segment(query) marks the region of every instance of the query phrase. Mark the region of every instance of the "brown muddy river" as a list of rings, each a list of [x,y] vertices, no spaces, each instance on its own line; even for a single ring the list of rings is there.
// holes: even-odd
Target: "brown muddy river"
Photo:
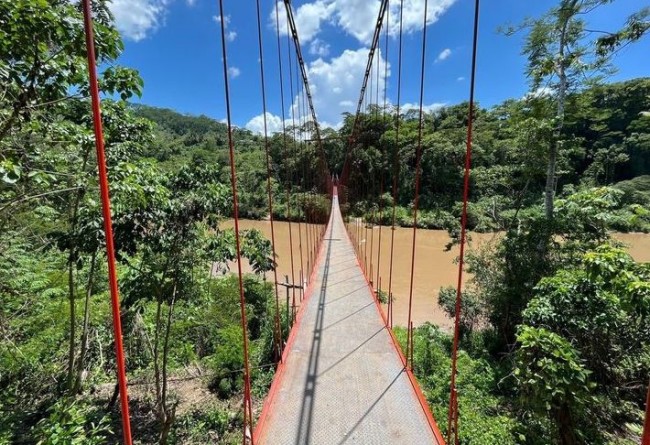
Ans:
[[[441,286],[456,286],[458,267],[454,261],[458,254],[458,245],[449,251],[444,250],[450,239],[446,231],[418,229],[417,233],[412,316],[415,325],[429,321],[446,328],[451,328],[453,321],[447,317],[437,303],[438,292]],[[411,251],[413,230],[409,228],[396,228],[395,232],[392,286],[395,302],[393,314],[395,325],[406,325],[407,319],[410,278]],[[373,277],[376,277],[379,240],[379,231],[381,230],[381,245],[382,257],[380,267],[381,284],[384,291],[388,287],[390,240],[390,227],[362,229],[361,238],[362,251],[368,258],[368,269],[372,258]],[[286,274],[292,281],[289,235],[289,222],[274,222],[279,281],[284,282]],[[650,234],[636,233],[618,233],[613,236],[627,245],[630,253],[637,262],[650,262]],[[293,243],[294,269],[295,282],[300,282],[300,257],[298,223],[291,223]],[[486,234],[472,233],[468,250],[476,249],[485,244],[498,240],[499,234]],[[241,220],[240,225],[241,229],[258,229],[270,240],[271,233],[269,221]],[[307,270],[307,228],[305,224],[300,224],[303,248],[303,268]],[[221,227],[232,227],[232,221],[225,221]],[[273,280],[273,273],[267,273],[267,280]],[[244,270],[250,273],[250,267],[246,264]],[[231,271],[236,271],[236,265],[230,265]],[[465,282],[469,278],[465,273]],[[281,295],[285,295],[282,288]]]

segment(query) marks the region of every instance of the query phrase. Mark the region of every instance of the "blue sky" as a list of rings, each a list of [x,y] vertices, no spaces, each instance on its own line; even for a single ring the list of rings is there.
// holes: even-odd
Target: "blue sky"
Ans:
[[[224,88],[217,0],[113,0],[112,8],[125,42],[125,50],[119,61],[123,65],[138,69],[145,82],[144,95],[140,101],[149,105],[172,108],[184,113],[208,115],[220,120],[225,117]],[[324,125],[335,126],[340,123],[342,112],[355,110],[371,37],[380,0],[294,0],[294,10],[319,119]],[[484,0],[482,4],[477,79],[477,100],[484,106],[492,106],[508,98],[521,98],[529,89],[524,73],[525,59],[520,54],[524,34],[508,37],[497,32],[498,26],[519,23],[527,16],[537,17],[557,2],[550,0]],[[455,104],[468,98],[473,0],[429,0],[428,32],[426,62],[425,105]],[[262,111],[255,0],[224,0],[225,16],[229,19],[227,24],[233,122],[259,132]],[[424,0],[405,0],[405,25],[403,68],[402,104],[418,103],[422,27]],[[262,0],[265,74],[270,129],[279,129],[281,122],[277,47],[273,0]],[[626,48],[613,59],[618,71],[611,80],[620,80],[649,75],[650,37]],[[622,26],[628,16],[643,5],[641,0],[617,0],[611,5],[598,9],[587,17],[590,29],[615,30]],[[396,103],[398,0],[392,0],[388,61],[387,96],[391,103]],[[286,36],[282,38],[285,82],[288,82]],[[285,85],[285,115],[289,118],[291,101],[288,85]],[[382,35],[381,63],[385,60]]]

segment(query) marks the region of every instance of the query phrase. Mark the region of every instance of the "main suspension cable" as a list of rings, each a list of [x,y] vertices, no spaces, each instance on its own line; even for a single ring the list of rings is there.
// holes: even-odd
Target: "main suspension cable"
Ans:
[[[375,53],[377,49],[383,23],[383,19],[387,9],[388,4],[388,0],[382,0],[380,7],[368,56],[368,59],[361,88],[355,116],[349,140],[353,142],[356,137],[361,113],[363,109],[366,96],[366,90],[371,72]],[[349,177],[351,160],[350,155],[352,150],[350,149],[346,155],[341,176],[341,182],[345,184]]]
[[[480,0],[475,0],[471,73],[470,82],[470,93],[468,109],[468,121],[464,172],[463,201],[461,220],[461,227],[460,248],[458,268],[458,277],[456,293],[454,330],[454,338],[452,350],[452,362],[450,396],[448,420],[448,443],[452,444],[452,437],[456,445],[459,443],[458,424],[458,397],[456,385],[457,363],[458,348],[460,333],[460,316],[462,308],[462,285],[466,239],[467,219],[467,208],[469,195],[472,146],[472,137],[474,113],[474,102],[478,33],[479,22]]]
[[[329,174],[329,170],[323,154],[321,134],[313,99],[311,92],[307,71],[302,53],[299,37],[296,26],[290,0],[284,0],[285,7],[290,34],[294,42],[295,51],[297,60],[300,67],[303,83],[307,97],[317,141],[319,150],[319,154],[322,164]]]

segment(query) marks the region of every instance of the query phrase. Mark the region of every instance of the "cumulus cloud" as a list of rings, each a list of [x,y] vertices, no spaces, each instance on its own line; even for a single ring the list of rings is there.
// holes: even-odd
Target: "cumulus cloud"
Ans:
[[[439,103],[435,102],[430,104],[423,104],[423,112],[428,113],[437,111],[446,106],[447,104],[443,102]],[[400,114],[408,112],[410,110],[419,110],[419,103],[405,103],[400,106]]]
[[[238,35],[236,31],[232,30],[229,30],[231,19],[229,15],[224,16],[224,24],[226,31],[226,40],[230,42],[234,41]],[[221,15],[216,15],[212,17],[212,18],[216,24],[220,27],[221,25]]]
[[[228,73],[231,79],[235,79],[236,78],[241,74],[241,70],[238,67],[232,66],[228,68]]]
[[[295,20],[301,42],[305,43],[317,37],[325,23],[338,27],[364,44],[370,43],[374,32],[374,27],[367,24],[374,24],[378,14],[381,2],[380,0],[315,0],[303,4],[294,11]],[[403,33],[412,33],[422,29],[425,0],[404,0],[403,23]],[[435,23],[457,0],[429,0],[426,21],[427,26]],[[390,20],[389,35],[396,36],[399,32],[399,21],[400,7],[399,2],[391,2],[389,9],[390,16],[394,18]],[[285,24],[286,14],[283,2],[279,2],[280,23]],[[272,11],[270,20],[274,28],[276,23],[275,11]],[[280,33],[287,35],[286,27],[281,25]]]
[[[342,112],[355,112],[356,101],[363,78],[368,57],[368,48],[362,48],[357,50],[346,50],[340,55],[327,62],[322,59],[318,59],[310,63],[307,68],[310,85],[314,100],[314,104],[320,123],[325,126],[338,127],[342,122]],[[384,67],[386,63],[379,50],[375,56],[375,63],[380,63],[380,89],[379,96],[383,97],[384,73]],[[387,74],[390,75],[390,68]]]
[[[272,113],[266,112],[267,129],[268,135],[278,132],[282,132],[282,121],[281,117],[272,114]],[[264,134],[264,114],[259,115],[254,117],[245,124],[245,128],[257,134]]]
[[[135,41],[139,41],[147,37],[148,33],[155,31],[164,21],[164,17],[166,13],[169,0],[113,0],[109,5],[110,9],[114,16],[117,28],[124,37]]]
[[[212,17],[216,24],[221,25],[221,15],[216,15]],[[224,18],[224,22],[226,29],[230,23],[231,19],[229,15],[226,15]]]
[[[323,41],[317,38],[312,41],[309,46],[309,54],[319,57],[326,57],[329,53],[330,49],[330,45]]]
[[[379,11],[380,1],[370,0],[334,0],[333,4],[335,8],[335,20],[336,24],[359,41],[365,44],[370,43],[374,33],[374,27]]]
[[[322,23],[330,18],[334,10],[330,0],[316,0],[316,1],[305,3],[293,11],[295,21],[301,43],[306,43],[313,39],[320,32]],[[288,35],[286,9],[283,2],[278,0],[277,4],[280,27],[280,35]],[[271,14],[270,21],[273,27],[276,28],[276,13],[274,8]]]
[[[440,52],[436,59],[436,62],[440,62],[446,60],[452,53],[451,49],[447,48]]]
[[[403,23],[403,31],[407,33],[412,33],[422,29],[425,0],[404,0]],[[427,10],[426,24],[430,25],[436,22],[457,0],[429,0]],[[396,35],[399,33],[399,21],[396,19],[391,19],[389,34]],[[391,2],[390,7],[390,11],[391,17],[398,18],[400,13],[398,2]]]
[[[548,86],[540,86],[534,91],[526,93],[522,98],[522,100],[532,99],[537,98],[549,97],[554,96],[555,92],[553,88]]]
[[[320,57],[306,66],[308,76],[315,109],[319,123],[323,127],[339,128],[342,123],[343,112],[355,113],[356,109],[359,90],[364,74],[368,56],[368,48],[362,48],[357,50],[346,50],[341,54],[327,62]],[[301,96],[296,95],[289,107],[285,123],[288,127],[292,125],[293,117],[297,117],[297,111],[301,105]],[[381,51],[376,51],[375,56],[375,62],[380,64],[379,98],[383,98],[384,70],[386,62],[383,58]],[[267,112],[267,123],[270,134],[274,131],[281,131],[282,121],[280,117]],[[263,132],[263,114],[252,118],[246,125],[249,130],[259,133]],[[386,73],[390,76],[390,64]],[[372,68],[374,74],[377,68]],[[373,89],[376,95],[376,85]]]

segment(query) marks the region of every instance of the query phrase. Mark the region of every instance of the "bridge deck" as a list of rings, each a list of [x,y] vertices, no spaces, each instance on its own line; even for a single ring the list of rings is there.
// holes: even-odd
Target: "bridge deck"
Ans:
[[[409,373],[404,370],[403,362],[384,323],[371,292],[355,257],[354,249],[347,235],[335,195],[332,208],[332,214],[320,254],[319,263],[309,295],[303,305],[285,363],[277,374],[256,431],[257,443],[282,445],[295,444],[403,444],[414,445],[443,443],[428,409],[422,406],[423,400]]]

